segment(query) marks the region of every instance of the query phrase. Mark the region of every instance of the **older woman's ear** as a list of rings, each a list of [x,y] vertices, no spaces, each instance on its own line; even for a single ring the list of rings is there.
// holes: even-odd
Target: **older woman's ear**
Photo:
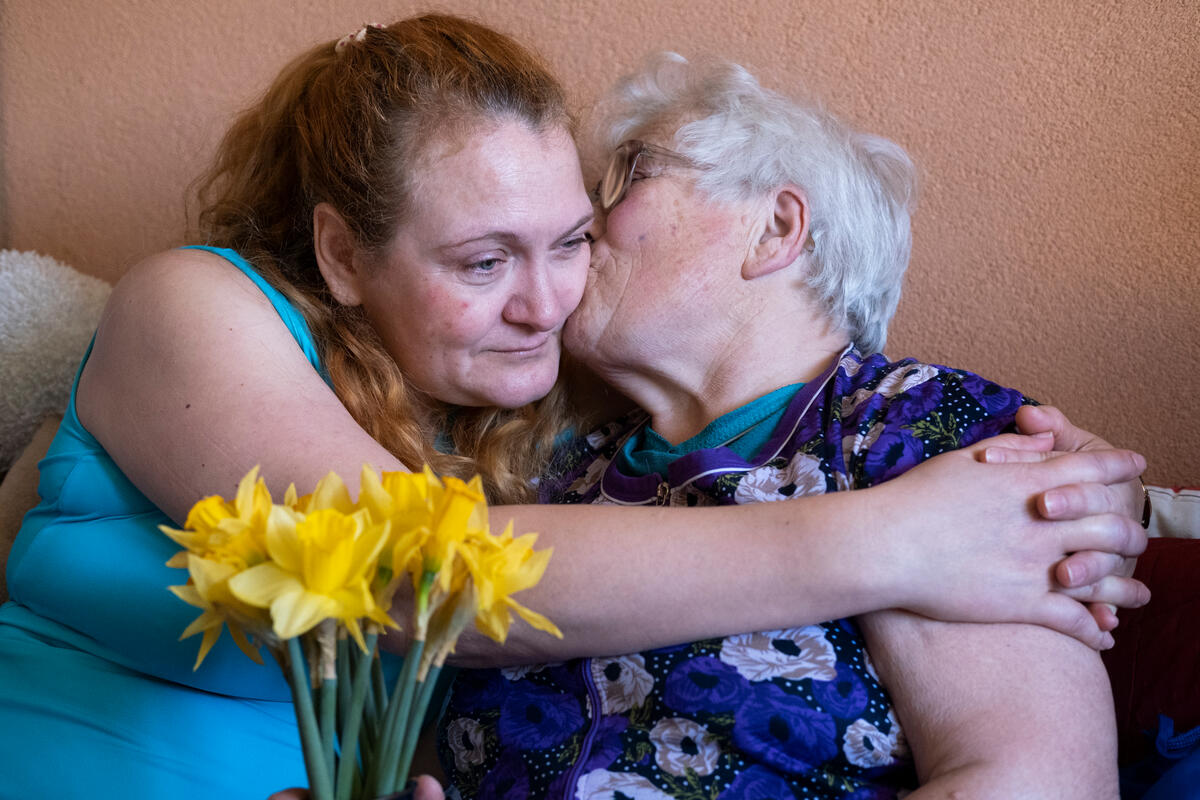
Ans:
[[[362,303],[361,280],[361,267],[355,257],[356,241],[343,218],[329,203],[318,203],[313,212],[313,237],[314,253],[318,266],[328,288],[337,302],[346,306],[356,306]]]
[[[752,249],[742,267],[742,277],[747,280],[767,275],[792,265],[804,254],[809,238],[809,226],[810,214],[806,196],[802,189],[793,185],[787,185],[777,190],[765,211],[766,218],[763,231],[757,243]]]

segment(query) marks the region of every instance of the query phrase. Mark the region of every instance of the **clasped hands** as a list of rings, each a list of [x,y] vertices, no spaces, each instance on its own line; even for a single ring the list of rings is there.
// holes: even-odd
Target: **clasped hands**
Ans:
[[[1098,650],[1113,646],[1112,630],[1117,626],[1116,609],[1140,607],[1149,601],[1148,587],[1131,577],[1137,558],[1146,548],[1147,532],[1141,526],[1145,496],[1139,477],[1146,466],[1142,455],[1117,448],[1071,424],[1059,410],[1045,406],[1027,406],[1016,414],[1020,434],[1004,434],[934,458],[919,468],[868,491],[883,491],[903,536],[889,539],[898,563],[896,570],[909,583],[903,608],[936,619],[961,622],[1012,622],[1040,624],[1075,638]],[[930,494],[951,486],[955,496],[942,503],[930,503]]]

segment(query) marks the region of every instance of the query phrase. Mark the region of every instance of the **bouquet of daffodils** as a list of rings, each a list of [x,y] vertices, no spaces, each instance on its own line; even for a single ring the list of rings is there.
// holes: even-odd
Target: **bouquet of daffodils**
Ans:
[[[562,637],[550,620],[520,604],[510,596],[539,582],[549,560],[550,550],[533,551],[536,533],[514,538],[511,521],[500,535],[491,534],[480,480],[440,479],[427,468],[419,473],[378,473],[364,466],[358,499],[354,502],[341,478],[330,472],[310,495],[299,498],[291,485],[281,503],[274,503],[256,468],[243,478],[231,503],[216,495],[199,501],[190,511],[183,530],[161,529],[184,549],[167,564],[189,570],[188,584],[169,588],[182,600],[204,611],[180,637],[203,633],[196,668],[215,643],[224,625],[247,656],[262,664],[256,645],[266,646],[278,662],[291,688],[312,800],[343,800],[384,796],[406,786],[413,752],[439,670],[470,620],[485,634],[503,644],[515,612],[535,628]],[[387,690],[378,652],[379,635],[401,627],[390,615],[394,597],[408,581],[414,596],[408,634],[410,646],[395,685]]]

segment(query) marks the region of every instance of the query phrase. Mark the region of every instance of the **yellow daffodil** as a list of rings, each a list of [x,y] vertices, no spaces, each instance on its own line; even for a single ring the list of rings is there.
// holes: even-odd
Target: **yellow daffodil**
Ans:
[[[260,635],[269,629],[269,621],[264,613],[237,600],[229,591],[228,581],[238,570],[231,564],[205,559],[195,555],[186,554],[190,579],[188,585],[168,587],[175,595],[189,604],[202,609],[203,613],[186,628],[180,640],[202,632],[203,638],[194,669],[199,667],[219,637],[222,624],[227,624],[232,637],[241,650],[257,663],[262,663],[262,659],[246,637],[243,626]]]
[[[348,490],[343,480],[335,473],[331,471],[324,476],[317,484],[312,493],[298,499],[296,506],[298,511],[305,514],[322,509],[333,509],[347,515],[356,510],[356,504],[352,501]]]
[[[442,592],[449,592],[453,570],[443,570],[442,566],[451,562],[460,544],[470,536],[486,535],[488,527],[486,503],[480,478],[476,476],[468,483],[449,476],[434,499],[434,512],[429,539],[422,548],[424,571],[438,573],[438,585]]]
[[[388,609],[404,575],[411,574],[415,585],[419,581],[423,565],[421,549],[429,537],[433,514],[433,495],[441,486],[439,479],[428,467],[417,473],[395,471],[383,473],[382,478],[365,464],[361,474],[358,507],[366,512],[375,523],[390,523],[390,534],[372,583],[376,603],[382,608]]]
[[[370,467],[364,465],[360,479],[360,492],[357,507],[365,509],[375,522],[391,521],[394,528],[404,530],[415,527],[428,526],[433,510],[432,499],[434,492],[442,486],[436,475],[426,466],[422,472],[406,472],[398,471],[384,472],[381,477]]]
[[[431,471],[378,473],[364,465],[358,500],[354,502],[344,482],[331,471],[302,499],[290,485],[281,504],[274,504],[256,467],[242,479],[232,503],[215,496],[202,499],[190,510],[184,530],[161,529],[184,548],[168,564],[189,569],[188,585],[169,587],[178,597],[202,611],[180,638],[203,633],[197,666],[206,658],[225,624],[237,644],[254,660],[262,662],[247,635],[272,648],[292,688],[300,732],[316,798],[331,797],[335,773],[338,797],[356,794],[355,781],[364,778],[362,791],[372,797],[393,791],[406,782],[413,749],[440,668],[471,619],[487,635],[503,643],[516,613],[535,628],[562,636],[549,620],[512,599],[512,594],[535,585],[544,573],[551,552],[533,550],[536,534],[514,538],[511,522],[499,536],[491,536],[481,480],[440,479]],[[409,577],[414,588],[412,644],[396,689],[371,712],[364,711],[378,665],[377,637],[384,627],[399,627],[388,615],[394,592]],[[383,744],[365,749],[357,747],[359,726],[368,724]],[[367,656],[350,658],[341,641],[351,635]]]
[[[210,496],[196,503],[190,511],[183,531],[160,525],[163,532],[186,549],[171,558],[167,566],[189,569],[189,584],[169,588],[186,602],[204,611],[185,631],[184,637],[203,631],[204,635],[196,667],[201,663],[219,636],[222,621],[226,620],[235,642],[255,660],[261,660],[247,640],[243,626],[255,633],[268,629],[264,615],[235,599],[228,590],[228,580],[234,575],[267,559],[267,532],[271,522],[282,509],[272,504],[270,495],[255,466],[240,482],[233,502],[229,503],[219,496]]]
[[[206,497],[194,505],[189,513],[183,531],[160,525],[162,531],[192,554],[231,565],[238,571],[262,562],[266,557],[266,531],[274,506],[269,492],[259,475],[257,465],[240,481],[234,502],[229,503],[219,496]],[[187,565],[182,553],[168,561],[168,566],[183,567]]]
[[[358,619],[367,617],[381,624],[395,627],[395,623],[375,604],[369,585],[377,558],[386,541],[389,525],[372,524],[365,512],[343,513],[333,508],[323,508],[311,512],[292,524],[272,525],[268,531],[267,547],[271,560],[246,570],[229,579],[230,589],[237,598],[253,606],[270,609],[275,632],[282,640],[301,635],[326,618],[335,618],[345,625],[360,647],[365,648]]]
[[[512,620],[511,612],[515,612],[533,627],[561,638],[563,634],[549,619],[511,598],[512,594],[535,585],[539,582],[551,557],[552,549],[532,550],[538,534],[531,533],[514,539],[511,520],[500,536],[473,538],[460,550],[460,554],[469,567],[477,601],[476,624],[479,630],[498,642],[504,643]]]

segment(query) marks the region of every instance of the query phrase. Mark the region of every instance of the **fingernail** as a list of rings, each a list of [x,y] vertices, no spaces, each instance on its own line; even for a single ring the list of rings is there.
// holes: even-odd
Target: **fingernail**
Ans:
[[[1067,581],[1068,587],[1074,587],[1077,579],[1079,576],[1079,569],[1074,565],[1069,563],[1066,565]]]
[[[997,448],[986,448],[984,452],[984,463],[1002,463],[1004,460],[1004,455],[1003,451]]]
[[[1053,438],[1053,431],[1040,431],[1031,435],[1034,436],[1032,437],[1045,439],[1046,438]]]
[[[1043,496],[1043,503],[1047,516],[1054,516],[1065,510],[1066,501],[1062,494],[1053,490],[1049,490]]]
[[[1102,638],[1102,642],[1101,649],[1106,650],[1111,649],[1115,644],[1115,640],[1111,634],[1105,633]]]

